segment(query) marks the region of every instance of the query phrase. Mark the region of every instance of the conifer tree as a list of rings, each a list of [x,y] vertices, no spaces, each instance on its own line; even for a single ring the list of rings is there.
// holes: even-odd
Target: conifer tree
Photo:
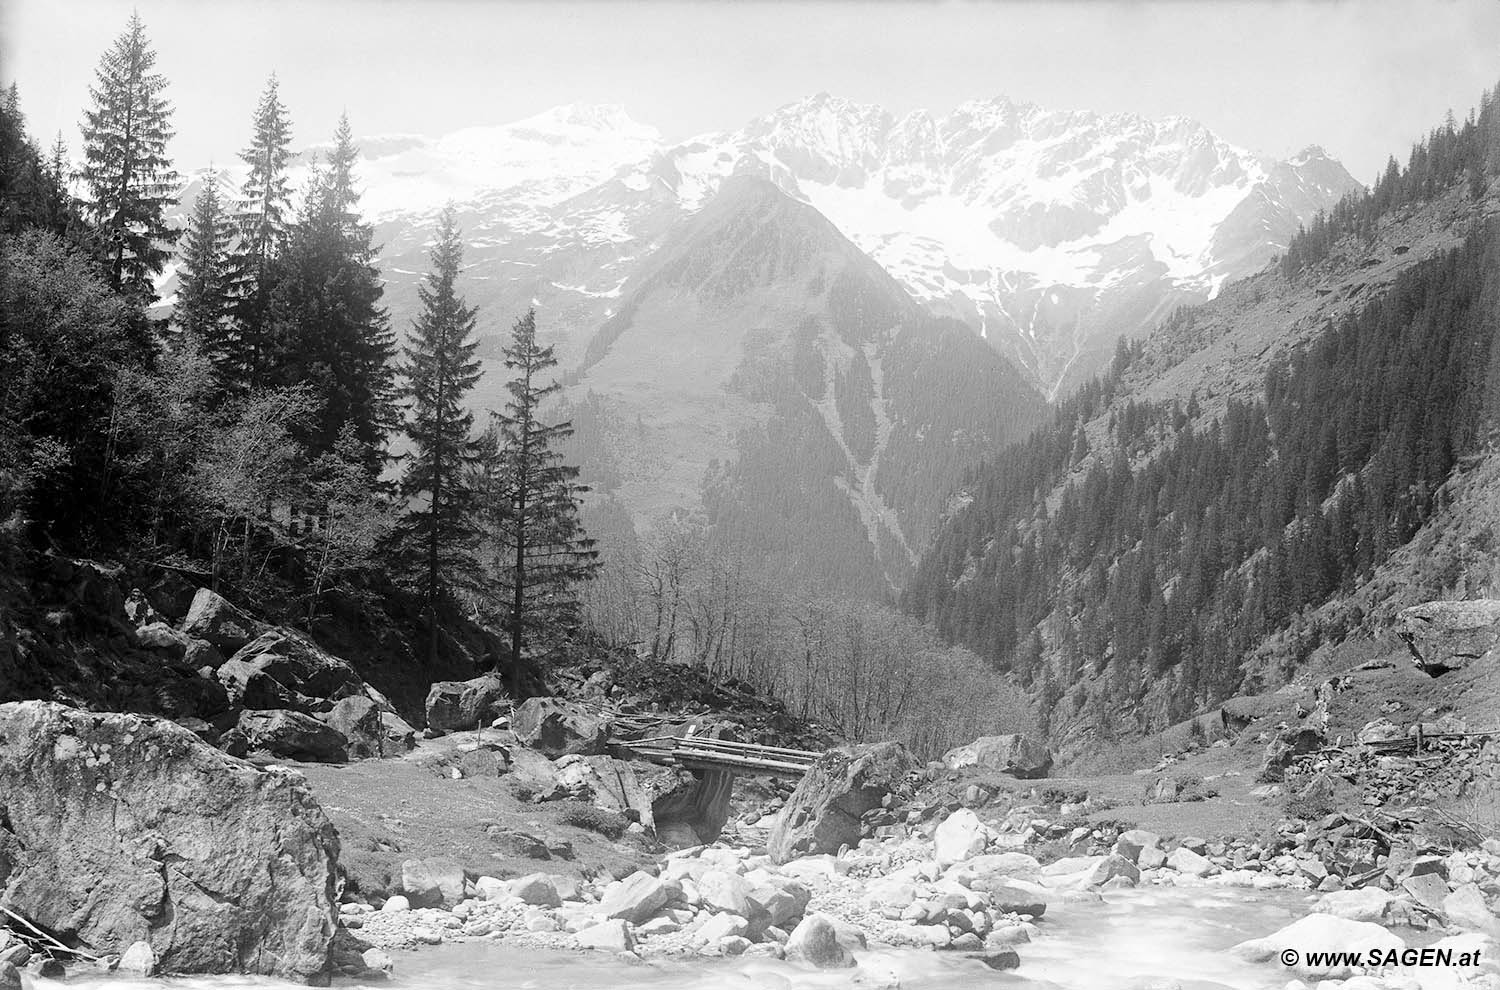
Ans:
[[[229,250],[234,232],[219,197],[217,173],[211,170],[197,199],[184,242],[179,280],[178,302],[172,320],[181,331],[194,337],[216,367],[220,367],[230,343],[227,336],[231,281]]]
[[[451,206],[443,211],[431,256],[432,270],[418,290],[421,312],[413,322],[410,344],[404,348],[404,396],[411,405],[405,431],[411,443],[400,485],[401,496],[410,506],[400,522],[398,533],[420,567],[420,587],[428,604],[430,624],[429,662],[436,662],[437,646],[436,608],[447,587],[468,581],[475,569],[473,550],[472,492],[467,476],[479,449],[471,434],[473,415],[464,408],[464,399],[481,376],[481,363],[474,357],[476,312],[456,291],[464,247]]]
[[[278,82],[273,72],[254,114],[252,140],[239,157],[249,168],[235,220],[241,242],[235,260],[235,288],[232,309],[236,324],[234,347],[226,357],[230,366],[226,377],[251,388],[262,381],[268,361],[269,312],[272,292],[271,264],[284,246],[290,221],[290,194],[288,172],[291,136],[289,116],[279,97]]]
[[[273,310],[275,366],[270,373],[275,380],[288,385],[304,382],[315,383],[323,405],[304,438],[309,455],[315,458],[332,452],[346,429],[364,452],[361,458],[368,480],[375,481],[385,463],[387,440],[396,425],[393,358],[396,346],[386,311],[380,304],[383,292],[372,228],[357,213],[359,195],[352,172],[358,153],[346,118],[340,124],[328,169],[317,171],[309,185],[301,218],[291,231],[285,252],[275,265]]]
[[[560,391],[560,384],[546,373],[558,364],[551,346],[538,346],[534,314],[532,310],[514,324],[510,343],[504,349],[505,365],[513,374],[506,387],[510,397],[503,411],[493,414],[497,462],[484,492],[483,510],[494,552],[494,570],[486,585],[503,591],[501,610],[511,639],[511,669],[519,669],[523,647],[544,632],[575,623],[578,604],[573,592],[576,585],[594,576],[599,566],[594,541],[587,538],[579,519],[579,496],[589,489],[576,483],[580,469],[566,464],[555,446],[573,434],[571,422],[546,423],[541,416],[544,400]]]
[[[163,95],[167,82],[162,74],[152,71],[157,60],[139,16],[134,12],[126,28],[100,62],[90,94],[94,106],[84,114],[84,161],[81,176],[87,191],[85,212],[104,237],[106,270],[111,287],[145,301],[154,299],[153,277],[162,271],[177,233],[164,221],[164,208],[173,203],[177,177],[166,154],[166,143],[174,133],[170,125],[171,106]]]

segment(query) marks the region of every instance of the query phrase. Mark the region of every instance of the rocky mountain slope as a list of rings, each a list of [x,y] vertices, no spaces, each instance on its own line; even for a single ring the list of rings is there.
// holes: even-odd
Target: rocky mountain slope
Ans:
[[[571,381],[604,415],[595,418],[607,427],[578,437],[585,465],[607,459],[617,482],[599,487],[647,520],[694,507],[703,491],[710,519],[748,546],[781,562],[783,578],[880,595],[899,583],[915,561],[943,497],[980,452],[1029,428],[1043,410],[1040,397],[1007,363],[962,327],[927,316],[893,280],[816,211],[763,180],[736,176],[640,265],[618,310],[589,341]]]
[[[760,174],[821,211],[933,312],[962,319],[1030,375],[1049,394],[1096,371],[1108,358],[1118,335],[1140,331],[1181,301],[1208,299],[1224,282],[1261,268],[1308,218],[1357,186],[1345,169],[1316,147],[1280,163],[1232,146],[1192,120],[1051,110],[1001,99],[967,102],[943,117],[921,110],[898,118],[882,108],[820,94],[757,119],[733,133],[705,136],[659,154],[622,175],[622,186],[640,192],[671,193],[690,210],[728,174]]]
[[[1496,367],[1493,361],[1497,184],[1500,156],[1483,157],[1492,116],[1459,132],[1436,132],[1398,181],[1345,209],[1311,265],[1266,272],[1229,286],[1213,302],[1179,312],[1138,346],[1121,350],[1110,372],[1063,403],[1052,423],[976,477],[967,503],[944,522],[907,595],[907,606],[1029,683],[1065,756],[1075,757],[1178,720],[1238,692],[1272,689],[1307,670],[1327,674],[1388,633],[1396,610],[1422,599],[1492,594],[1490,493],[1480,479],[1492,476]]]

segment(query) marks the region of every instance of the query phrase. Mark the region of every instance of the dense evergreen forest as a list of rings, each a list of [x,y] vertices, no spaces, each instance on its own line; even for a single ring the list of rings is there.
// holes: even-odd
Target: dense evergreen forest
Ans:
[[[81,164],[71,161],[61,136],[45,156],[26,132],[21,96],[13,86],[0,103],[0,530],[8,580],[60,553],[115,560],[136,571],[181,573],[265,614],[314,631],[332,604],[407,593],[419,600],[433,662],[444,617],[480,613],[511,634],[510,661],[577,626],[565,603],[595,555],[577,523],[577,489],[555,446],[567,427],[537,418],[551,353],[519,330],[504,354],[521,385],[491,431],[481,433],[462,402],[481,374],[473,355],[478,315],[461,298],[462,240],[449,212],[439,226],[419,315],[401,352],[385,309],[373,227],[361,217],[357,146],[347,117],[303,190],[289,188],[293,122],[272,75],[248,119],[244,184],[231,190],[210,173],[184,232],[166,219],[184,183],[166,151],[173,132],[169,87],[139,16],[134,16],[99,64],[83,117]],[[174,263],[179,285],[168,319],[156,318],[157,289]],[[410,452],[392,456],[398,439]]]
[[[1060,405],[1052,422],[972,474],[964,486],[967,502],[942,528],[903,597],[905,608],[1033,687],[1044,719],[1066,694],[1108,733],[1152,691],[1171,700],[1157,717],[1175,720],[1246,687],[1241,657],[1303,610],[1353,586],[1413,536],[1435,510],[1439,490],[1463,458],[1491,443],[1500,406],[1500,349],[1491,346],[1500,323],[1500,224],[1474,230],[1460,247],[1410,268],[1386,291],[1268,370],[1259,399],[1231,402],[1222,417],[1204,417],[1195,399],[1162,403],[1115,399],[1130,366],[1145,355],[1143,344],[1121,345],[1111,370]],[[1355,234],[1381,213],[1460,184],[1471,197],[1500,172],[1500,157],[1475,158],[1472,148],[1499,148],[1500,114],[1488,94],[1476,122],[1441,129],[1414,153],[1412,168],[1383,181],[1373,197],[1349,201],[1293,243],[1288,271],[1315,262],[1332,230]],[[1339,640],[1346,629],[1306,629],[1279,674],[1283,678],[1323,639]],[[1085,426],[1107,413],[1108,437],[1091,443]]]

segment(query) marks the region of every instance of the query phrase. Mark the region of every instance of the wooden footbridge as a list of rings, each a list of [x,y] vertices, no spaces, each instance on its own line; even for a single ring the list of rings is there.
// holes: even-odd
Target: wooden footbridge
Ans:
[[[686,735],[659,735],[639,739],[612,741],[612,745],[627,749],[638,758],[658,764],[679,766],[691,770],[718,770],[774,776],[801,777],[821,753]]]

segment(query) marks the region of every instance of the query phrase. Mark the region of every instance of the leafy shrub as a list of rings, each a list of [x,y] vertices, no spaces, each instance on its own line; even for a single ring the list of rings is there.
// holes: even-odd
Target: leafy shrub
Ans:
[[[1218,789],[1205,783],[1201,776],[1193,775],[1178,777],[1176,782],[1178,791],[1177,800],[1181,802],[1193,802],[1207,800],[1218,796]]]
[[[625,834],[630,822],[625,816],[589,805],[569,802],[559,807],[558,819],[560,823],[597,833],[611,840],[616,840]]]
[[[1071,788],[1048,786],[1039,790],[1037,800],[1046,805],[1056,805],[1082,803],[1088,800],[1088,790],[1081,788]]]

